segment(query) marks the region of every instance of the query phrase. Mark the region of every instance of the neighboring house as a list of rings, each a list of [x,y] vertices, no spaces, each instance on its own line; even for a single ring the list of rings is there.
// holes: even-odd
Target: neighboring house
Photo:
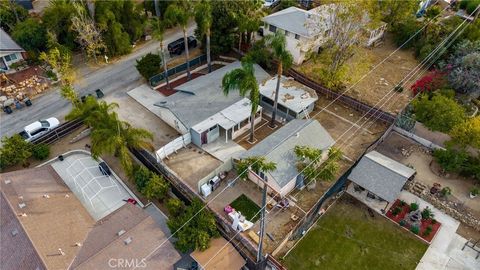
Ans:
[[[264,35],[272,34],[280,30],[286,35],[286,47],[292,55],[295,64],[298,65],[304,62],[308,57],[309,53],[317,53],[327,41],[332,30],[331,22],[333,18],[331,9],[336,4],[326,4],[307,11],[296,7],[291,7],[269,15],[263,18],[264,25],[263,30]],[[366,39],[365,46],[373,46],[378,40],[382,39],[386,28],[386,23],[381,23],[372,30],[365,26],[370,22],[368,16],[365,16],[363,29]]]
[[[235,138],[249,129],[251,106],[249,100],[240,96],[238,91],[232,91],[227,95],[224,94],[221,86],[224,75],[228,72],[241,67],[241,63],[237,61],[212,72],[208,74],[197,78],[175,88],[176,93],[154,104],[161,109],[160,111],[160,118],[183,135],[190,134],[191,142],[200,147],[221,138],[227,141]],[[260,66],[254,65],[255,71],[255,75],[259,84],[271,77]],[[256,124],[261,121],[262,108],[259,106],[257,114],[254,120]]]
[[[5,72],[11,70],[11,65],[24,59],[25,54],[25,50],[16,43],[4,30],[0,28],[0,72]]]
[[[348,178],[352,183],[349,185],[348,192],[357,198],[363,201],[368,205],[379,210],[386,211],[389,205],[395,202],[407,181],[412,179],[416,173],[414,169],[408,167],[390,158],[383,155],[376,151],[371,151],[362,157],[358,164],[354,167]]]
[[[180,255],[167,240],[167,231],[162,231],[162,225],[158,223],[139,206],[127,203],[96,222],[90,214],[51,165],[41,167],[0,174],[0,201],[1,219],[0,234],[1,238],[0,269],[5,270],[32,269],[98,269],[125,268],[126,263],[133,263],[142,269],[172,269],[175,262],[180,259]],[[140,261],[149,254],[148,260]]]
[[[297,158],[294,152],[294,146],[307,146],[316,148],[322,150],[322,162],[328,157],[328,150],[334,145],[334,140],[318,121],[313,119],[307,120],[296,119],[291,121],[257,144],[239,157],[240,159],[253,156],[265,156],[267,160],[276,163],[276,170],[265,174],[261,172],[256,173],[265,180],[271,190],[284,196],[296,187],[297,178],[301,177],[297,168]],[[248,178],[263,188],[263,182],[250,173]]]
[[[307,117],[313,111],[315,103],[318,99],[316,92],[312,89],[296,81],[292,78],[288,78],[281,75],[277,108],[277,114],[282,122],[294,119],[299,119]],[[270,114],[273,110],[275,97],[275,93],[278,77],[274,75],[271,79],[260,85],[261,101],[261,105],[266,113]]]

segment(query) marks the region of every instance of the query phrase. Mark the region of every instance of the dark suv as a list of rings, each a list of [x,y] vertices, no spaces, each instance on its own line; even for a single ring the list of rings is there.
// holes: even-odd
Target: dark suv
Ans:
[[[168,44],[168,46],[167,46],[170,56],[174,55],[172,54],[180,55],[182,54],[185,48],[184,42],[184,38],[180,38]],[[197,41],[194,36],[191,36],[187,37],[188,44],[188,48],[195,48],[197,45]]]

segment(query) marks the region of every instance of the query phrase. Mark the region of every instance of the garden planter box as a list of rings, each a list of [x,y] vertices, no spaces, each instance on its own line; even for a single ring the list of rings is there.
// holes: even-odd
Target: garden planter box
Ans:
[[[417,235],[429,243],[430,243],[439,229],[442,224],[437,221],[433,223],[432,219],[425,219],[421,218],[421,224],[419,228],[419,232]],[[389,218],[401,226],[400,222],[407,216],[410,211],[410,205],[407,203],[402,206],[400,200],[396,200],[392,207],[389,210],[386,215]],[[424,235],[425,230],[426,231],[428,226],[432,227],[430,234]],[[396,215],[393,214],[394,209],[398,207],[402,210]],[[411,227],[407,224],[402,226],[410,231]]]

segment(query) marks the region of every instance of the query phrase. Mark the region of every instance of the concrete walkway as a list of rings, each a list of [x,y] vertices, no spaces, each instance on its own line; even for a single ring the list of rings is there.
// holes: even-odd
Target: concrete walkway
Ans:
[[[442,224],[442,225],[432,241],[429,247],[417,266],[416,270],[455,270],[480,269],[480,259],[475,260],[476,252],[466,247],[464,251],[461,250],[467,240],[456,233],[459,226],[460,222],[456,220],[437,209],[427,202],[407,191],[402,191],[398,198],[408,203],[417,202],[420,210],[428,206],[432,211],[436,220]]]

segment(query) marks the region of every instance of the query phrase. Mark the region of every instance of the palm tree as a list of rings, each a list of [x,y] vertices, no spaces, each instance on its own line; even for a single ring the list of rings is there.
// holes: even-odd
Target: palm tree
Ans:
[[[244,180],[246,180],[248,175],[248,168],[256,173],[262,172],[264,173],[271,172],[275,170],[276,170],[276,163],[268,161],[264,156],[251,156],[253,157],[248,157],[240,160],[236,165],[236,171],[239,176]]]
[[[84,120],[84,123],[91,127],[95,127],[95,126],[100,124],[103,119],[104,115],[111,113],[114,109],[118,108],[118,103],[108,103],[104,101],[99,101],[91,96],[87,96],[84,102],[78,102],[78,105],[73,107],[72,111],[69,112],[65,117],[66,120],[70,120],[80,119]]]
[[[96,117],[102,117],[102,119],[97,119],[98,123],[94,127],[91,133],[91,139],[92,145],[91,149],[92,155],[95,159],[104,154],[112,154],[119,158],[124,169],[128,174],[132,172],[132,159],[129,150],[131,148],[136,149],[140,149],[144,148],[153,151],[154,149],[151,143],[153,136],[149,131],[132,127],[129,123],[119,120],[118,115],[114,112],[105,114],[99,113]]]
[[[210,41],[211,32],[212,18],[212,11],[211,0],[202,0],[197,3],[195,7],[195,18],[197,26],[202,34],[205,34],[206,38],[206,49],[208,68],[208,72],[211,73],[211,64]]]
[[[224,94],[227,95],[233,90],[239,90],[240,96],[244,97],[248,95],[251,103],[251,113],[250,120],[251,124],[249,141],[252,143],[254,142],[254,125],[255,115],[257,111],[260,101],[260,97],[259,88],[254,72],[254,68],[252,62],[246,61],[242,61],[242,67],[233,70],[225,74],[222,80],[222,86]]]
[[[161,21],[160,17],[155,17],[151,19],[151,23],[153,30],[153,37],[158,41],[160,46],[160,51],[162,55],[162,59],[164,71],[164,75],[167,85],[168,88],[170,88],[169,80],[168,75],[168,71],[164,47],[164,39],[165,27],[165,23]]]
[[[286,40],[285,36],[281,31],[277,31],[274,35],[269,35],[265,37],[266,43],[266,48],[271,48],[273,56],[278,62],[277,71],[277,81],[272,115],[270,125],[271,128],[275,127],[275,120],[277,112],[278,100],[280,83],[282,74],[284,69],[288,70],[292,66],[293,62],[293,58],[292,56],[286,47]]]
[[[189,60],[189,54],[187,34],[187,28],[188,22],[192,14],[192,2],[189,0],[179,0],[174,3],[169,5],[166,11],[164,16],[170,23],[174,25],[178,25],[182,27],[184,37],[185,49],[186,54],[185,55],[187,66],[187,77],[189,81],[191,78]]]

